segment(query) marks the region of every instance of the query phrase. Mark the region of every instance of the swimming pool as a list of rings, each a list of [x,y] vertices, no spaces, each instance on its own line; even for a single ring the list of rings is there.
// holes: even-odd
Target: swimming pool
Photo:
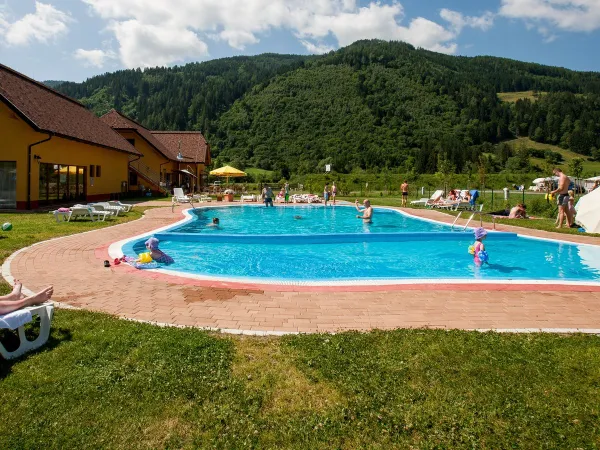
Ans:
[[[473,239],[471,232],[454,231],[447,225],[410,216],[391,209],[375,208],[373,224],[368,225],[357,219],[355,207],[292,206],[268,209],[260,206],[238,206],[221,208],[198,208],[189,212],[186,221],[154,234],[161,240],[160,248],[175,259],[175,263],[158,270],[191,277],[273,283],[302,284],[381,284],[419,282],[535,282],[600,284],[600,249],[595,246],[522,237],[515,234],[490,232],[485,242],[490,258],[490,263],[477,268],[467,250]],[[123,243],[121,249],[124,254],[133,255],[144,251],[145,236]],[[221,224],[219,228],[206,227],[213,217],[219,217]]]

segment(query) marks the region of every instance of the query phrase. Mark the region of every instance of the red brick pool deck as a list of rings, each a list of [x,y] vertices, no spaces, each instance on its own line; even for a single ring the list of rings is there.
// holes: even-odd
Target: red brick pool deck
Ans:
[[[36,291],[50,284],[55,286],[54,300],[62,305],[109,313],[125,318],[172,325],[202,327],[232,332],[254,334],[274,334],[290,332],[322,332],[419,327],[515,331],[579,331],[600,333],[600,286],[555,286],[492,284],[443,285],[351,286],[342,287],[251,285],[196,280],[137,270],[125,265],[102,267],[110,244],[181,220],[183,207],[177,207],[173,213],[170,207],[149,209],[141,220],[39,243],[15,253],[3,265],[3,275],[10,281],[14,278],[21,280],[27,290]],[[497,225],[498,230],[515,231],[521,234],[594,244],[600,244],[600,239],[574,235],[564,235],[503,225]],[[454,218],[438,211],[407,209],[407,213],[450,223]]]

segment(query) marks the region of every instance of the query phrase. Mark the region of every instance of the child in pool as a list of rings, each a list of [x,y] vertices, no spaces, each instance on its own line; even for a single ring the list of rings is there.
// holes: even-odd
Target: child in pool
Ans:
[[[487,261],[487,254],[485,251],[485,247],[482,241],[486,239],[487,233],[485,229],[480,227],[480,228],[475,229],[474,233],[475,237],[475,242],[472,247],[473,249],[474,261],[476,265],[480,266],[482,263]],[[480,258],[485,255],[485,261]],[[483,255],[480,255],[480,252],[483,252]]]
[[[173,258],[172,258],[163,252],[158,248],[159,240],[156,238],[152,237],[146,241],[145,245],[148,250],[153,261],[166,264],[170,264],[174,262]]]
[[[211,220],[213,221],[206,226],[208,227],[219,227],[220,222],[219,218],[216,217]]]

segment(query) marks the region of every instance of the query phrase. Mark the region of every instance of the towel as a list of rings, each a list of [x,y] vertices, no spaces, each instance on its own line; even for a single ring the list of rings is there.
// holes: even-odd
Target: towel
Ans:
[[[0,315],[0,329],[5,328],[13,330],[31,321],[32,321],[32,315],[30,310],[21,309],[12,312],[5,315]]]

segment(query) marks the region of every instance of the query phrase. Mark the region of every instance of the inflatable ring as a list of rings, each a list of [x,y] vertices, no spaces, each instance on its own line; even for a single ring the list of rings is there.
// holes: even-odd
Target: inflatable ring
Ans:
[[[152,262],[152,258],[150,252],[146,252],[144,253],[140,253],[139,256],[139,262],[143,264],[149,263]]]

